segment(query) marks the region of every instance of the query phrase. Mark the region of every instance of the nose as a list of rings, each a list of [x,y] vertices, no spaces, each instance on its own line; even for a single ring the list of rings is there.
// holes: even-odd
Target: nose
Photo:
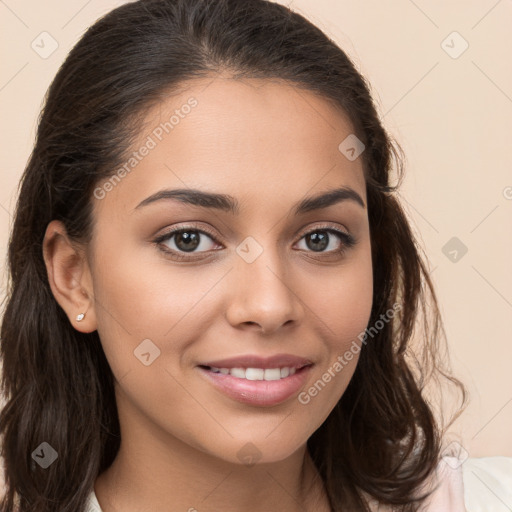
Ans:
[[[236,258],[235,267],[230,274],[231,293],[226,315],[227,319],[233,327],[238,328],[250,326],[265,334],[269,334],[276,331],[282,326],[300,323],[304,313],[304,305],[298,289],[294,289],[291,269],[289,265],[281,260],[274,252],[267,249],[250,264],[242,258]]]

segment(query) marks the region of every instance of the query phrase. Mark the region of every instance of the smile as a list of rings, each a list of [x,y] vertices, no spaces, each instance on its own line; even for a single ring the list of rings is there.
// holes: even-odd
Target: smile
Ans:
[[[223,367],[198,366],[201,376],[219,392],[231,399],[252,406],[269,407],[278,405],[296,396],[305,385],[306,380],[313,365],[309,364],[298,368],[292,367],[264,368],[250,367],[246,368],[238,367],[229,368]]]
[[[269,381],[280,380],[296,373],[296,367],[270,368],[266,369],[260,368],[228,368],[206,367],[214,373],[220,373],[226,375],[231,375],[236,378],[254,381],[261,380]]]

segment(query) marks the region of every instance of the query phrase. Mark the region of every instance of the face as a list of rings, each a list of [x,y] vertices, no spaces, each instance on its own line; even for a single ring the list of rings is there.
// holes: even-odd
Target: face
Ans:
[[[149,111],[129,159],[116,172],[117,178],[99,183],[94,196],[94,231],[88,254],[97,330],[114,375],[121,424],[157,432],[161,439],[174,439],[214,457],[236,463],[254,459],[266,462],[280,461],[298,450],[324,421],[346,389],[357,364],[359,340],[369,321],[372,299],[372,269],[366,191],[361,158],[349,159],[337,148],[354,130],[346,117],[320,97],[282,82],[218,78],[189,81],[186,89]],[[340,190],[330,201],[306,201],[314,197]]]

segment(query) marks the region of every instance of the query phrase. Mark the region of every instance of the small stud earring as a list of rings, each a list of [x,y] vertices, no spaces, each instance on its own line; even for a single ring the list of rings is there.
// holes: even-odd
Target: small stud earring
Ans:
[[[81,321],[84,318],[85,314],[83,313],[79,313],[81,314],[77,315],[76,320],[77,322]]]

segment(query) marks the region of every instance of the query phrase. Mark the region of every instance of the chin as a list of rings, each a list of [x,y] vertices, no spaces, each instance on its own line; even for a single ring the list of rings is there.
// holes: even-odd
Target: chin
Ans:
[[[292,443],[289,437],[286,441],[282,437],[276,436],[272,439],[263,435],[259,438],[231,440],[229,449],[225,450],[216,451],[216,455],[227,462],[244,466],[253,466],[256,464],[270,464],[279,462],[285,460],[295,454],[307,441],[306,437],[302,442]]]

